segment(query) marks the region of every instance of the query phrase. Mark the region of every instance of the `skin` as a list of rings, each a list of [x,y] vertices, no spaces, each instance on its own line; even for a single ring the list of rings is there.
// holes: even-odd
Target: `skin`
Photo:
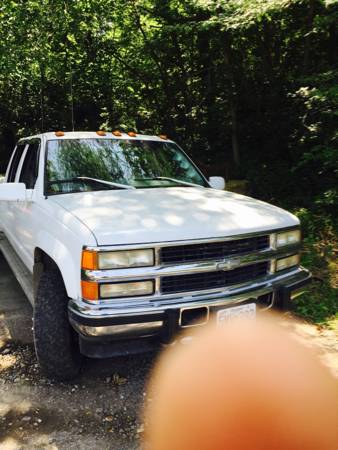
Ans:
[[[336,382],[311,351],[296,341],[285,328],[280,326],[276,318],[265,316],[255,321],[239,320],[222,327],[209,326],[194,332],[194,339],[186,345],[177,345],[164,353],[155,368],[148,389],[148,394],[152,401],[148,402],[145,412],[146,433],[145,438],[145,447],[150,450],[264,450],[282,449],[287,450],[336,450],[338,446],[338,403]]]

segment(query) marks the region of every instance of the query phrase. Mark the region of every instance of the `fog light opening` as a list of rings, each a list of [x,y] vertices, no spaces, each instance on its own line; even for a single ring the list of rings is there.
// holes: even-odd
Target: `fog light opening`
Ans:
[[[261,308],[265,309],[271,307],[273,302],[273,293],[266,293],[268,294],[261,295],[257,297],[256,304],[259,308]]]
[[[181,310],[180,319],[180,326],[183,328],[188,327],[199,326],[203,325],[207,323],[209,319],[209,311],[208,307],[201,307],[197,308],[193,308],[185,309]]]

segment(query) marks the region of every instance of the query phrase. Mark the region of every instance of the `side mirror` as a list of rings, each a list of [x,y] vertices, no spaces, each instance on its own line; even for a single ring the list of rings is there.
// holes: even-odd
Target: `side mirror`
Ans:
[[[0,201],[25,201],[26,199],[26,187],[24,183],[0,183]]]
[[[223,190],[225,189],[225,179],[222,177],[217,176],[213,176],[209,178],[209,182],[210,186],[214,189]]]

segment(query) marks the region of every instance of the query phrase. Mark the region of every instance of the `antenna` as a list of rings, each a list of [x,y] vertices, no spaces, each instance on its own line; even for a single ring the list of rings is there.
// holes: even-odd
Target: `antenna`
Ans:
[[[74,107],[73,90],[73,72],[71,67],[70,76],[70,87],[71,105],[71,115],[72,131],[74,131]]]

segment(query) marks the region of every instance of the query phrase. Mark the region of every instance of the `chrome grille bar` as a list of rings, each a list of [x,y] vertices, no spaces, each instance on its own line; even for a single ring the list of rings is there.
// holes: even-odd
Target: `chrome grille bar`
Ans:
[[[166,265],[187,263],[190,262],[219,260],[242,254],[246,254],[263,250],[268,249],[270,245],[270,235],[264,235],[262,236],[258,236],[235,240],[196,244],[183,245],[167,247],[163,247],[160,252],[160,259],[161,263]]]
[[[181,293],[206,290],[214,288],[222,288],[257,279],[258,278],[267,275],[270,267],[270,262],[261,262],[259,263],[253,264],[227,271],[222,271],[208,272],[175,276],[169,276],[161,278],[161,291],[163,294],[176,293]]]

